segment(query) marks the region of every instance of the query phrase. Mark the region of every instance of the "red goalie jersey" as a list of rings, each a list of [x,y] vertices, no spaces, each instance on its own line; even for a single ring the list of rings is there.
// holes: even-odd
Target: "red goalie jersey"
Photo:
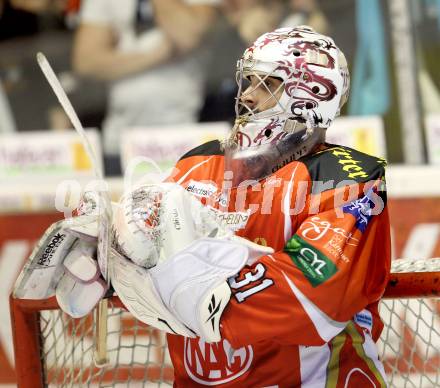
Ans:
[[[238,387],[386,387],[384,369],[378,358],[375,344],[383,327],[378,314],[378,304],[387,283],[390,266],[390,233],[384,186],[384,161],[342,146],[324,145],[319,151],[284,166],[269,177],[254,184],[231,189],[228,177],[224,177],[224,159],[218,142],[214,141],[194,149],[178,162],[174,179],[206,204],[220,209],[224,220],[237,234],[257,243],[273,247],[276,253],[260,258],[229,281],[233,294],[221,320],[222,342],[209,345],[200,340],[168,335],[168,343],[175,371],[175,387],[207,386]]]

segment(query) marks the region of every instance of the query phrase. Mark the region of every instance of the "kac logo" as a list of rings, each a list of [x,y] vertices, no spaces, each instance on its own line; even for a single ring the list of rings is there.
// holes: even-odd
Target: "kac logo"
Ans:
[[[251,345],[234,350],[226,339],[216,343],[207,343],[198,338],[191,339],[185,337],[184,350],[184,361],[185,369],[191,379],[200,384],[208,386],[212,386],[225,383],[236,379],[250,369],[253,357],[253,351]]]
[[[370,197],[372,190],[370,190],[366,195],[359,199],[343,207],[343,212],[351,214],[356,218],[356,227],[363,233],[365,232],[366,228],[372,217],[375,204]]]

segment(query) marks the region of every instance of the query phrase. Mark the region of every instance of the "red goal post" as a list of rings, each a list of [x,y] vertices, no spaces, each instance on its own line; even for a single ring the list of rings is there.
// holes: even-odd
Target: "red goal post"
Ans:
[[[14,299],[11,295],[10,306],[15,356],[15,364],[18,386],[23,388],[53,386],[122,386],[128,382],[140,382],[142,386],[153,387],[172,386],[173,372],[166,348],[165,337],[162,333],[136,320],[126,311],[117,297],[111,297],[109,305],[107,348],[110,362],[108,366],[99,369],[92,363],[95,337],[93,316],[75,320],[61,312],[54,298],[40,301]],[[440,387],[440,259],[423,260],[397,260],[393,262],[392,274],[380,308],[385,325],[379,348],[391,387]]]

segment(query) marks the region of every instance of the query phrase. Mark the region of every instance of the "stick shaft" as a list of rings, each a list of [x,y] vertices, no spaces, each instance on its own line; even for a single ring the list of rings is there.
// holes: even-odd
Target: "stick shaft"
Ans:
[[[37,53],[37,60],[40,67],[62,107],[72,123],[74,129],[78,132],[86,151],[91,161],[94,172],[98,180],[104,181],[104,175],[102,169],[98,163],[95,152],[73,107],[48,61],[43,53]],[[112,214],[110,198],[107,191],[98,191],[98,195],[100,200],[98,218],[98,261],[101,272],[105,279],[110,283],[108,272],[107,260],[110,242],[109,237],[110,235],[109,230],[112,218]],[[107,364],[107,348],[106,344],[107,338],[107,323],[108,307],[107,300],[103,299],[99,303],[95,313],[96,333],[96,347],[94,356],[96,365],[101,367]]]
[[[40,67],[62,107],[69,118],[73,126],[80,136],[85,147],[87,153],[92,162],[92,164],[95,174],[98,179],[103,179],[103,172],[98,163],[95,153],[91,144],[88,139],[84,129],[72,105],[47,59],[40,51],[37,55],[37,60]]]

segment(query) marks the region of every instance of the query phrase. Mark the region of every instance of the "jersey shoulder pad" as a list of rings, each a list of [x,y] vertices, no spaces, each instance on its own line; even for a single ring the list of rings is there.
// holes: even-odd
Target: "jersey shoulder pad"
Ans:
[[[299,161],[306,165],[312,181],[326,181],[333,180],[335,184],[347,180],[351,180],[360,183],[378,179],[384,177],[385,173],[386,160],[372,156],[345,146],[326,144],[328,148],[310,155],[303,157]]]
[[[220,155],[224,155],[224,152],[221,146],[221,144],[219,140],[212,140],[194,148],[181,157],[180,160],[181,160],[194,156],[203,156]]]

